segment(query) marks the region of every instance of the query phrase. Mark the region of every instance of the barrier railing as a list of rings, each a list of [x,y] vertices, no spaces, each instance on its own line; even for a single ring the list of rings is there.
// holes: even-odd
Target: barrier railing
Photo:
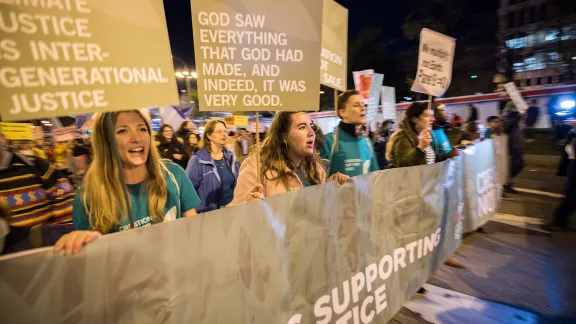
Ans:
[[[431,165],[382,171],[353,178],[343,186],[328,183],[201,215],[154,226],[105,236],[90,244],[78,255],[68,257],[43,249],[0,258],[0,311],[3,323],[346,323],[386,323],[434,272],[459,246],[463,232],[473,230],[493,217],[499,195],[501,168],[506,166],[505,138],[498,138],[495,145],[490,141],[481,142],[454,159]]]

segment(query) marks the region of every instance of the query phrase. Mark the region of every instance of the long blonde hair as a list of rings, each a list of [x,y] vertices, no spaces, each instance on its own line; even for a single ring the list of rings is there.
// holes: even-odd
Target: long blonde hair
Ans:
[[[115,136],[115,124],[119,114],[133,112],[138,114],[145,123],[151,139],[146,165],[148,173],[146,192],[148,196],[148,205],[151,219],[154,223],[162,220],[164,216],[164,209],[167,199],[167,184],[162,171],[160,156],[154,144],[150,125],[142,113],[138,110],[100,113],[96,116],[93,130],[92,147],[94,156],[93,161],[85,175],[82,196],[82,202],[88,215],[91,229],[105,234],[109,232],[127,218],[133,228],[133,221],[131,213],[131,203],[124,180],[124,176]]]
[[[303,159],[297,168],[290,161],[288,153],[289,149],[284,140],[289,132],[292,125],[292,116],[298,112],[278,112],[272,122],[266,137],[262,143],[260,152],[261,157],[256,156],[256,149],[251,149],[251,155],[254,159],[261,158],[262,164],[261,171],[261,175],[263,179],[281,182],[287,190],[291,189],[289,183],[294,174],[286,171],[288,169],[295,171],[301,171],[307,181],[312,185],[320,184],[324,181],[320,177],[318,169],[319,164],[317,154],[313,154]],[[270,174],[276,174],[271,179]]]
[[[218,123],[220,123],[226,128],[228,127],[227,126],[225,122],[221,120],[217,119],[213,119],[209,121],[208,121],[206,125],[205,126],[204,132],[201,140],[199,144],[199,148],[211,153],[211,141],[208,136],[214,133],[216,127]]]

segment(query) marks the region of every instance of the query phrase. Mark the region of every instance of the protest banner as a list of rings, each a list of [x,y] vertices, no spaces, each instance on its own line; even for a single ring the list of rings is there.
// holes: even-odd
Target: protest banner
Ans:
[[[44,135],[43,126],[35,126],[33,129],[33,139],[35,140],[39,140],[44,138]]]
[[[249,120],[248,116],[242,116],[235,115],[231,116],[226,116],[225,119],[227,125],[242,126],[248,126],[249,124]]]
[[[348,40],[348,10],[339,4],[332,0],[324,0],[323,10],[322,33],[321,68],[321,84],[335,89],[341,91],[347,91],[347,62]]]
[[[497,166],[495,160],[495,153],[493,141],[483,141],[467,148],[463,152],[463,168],[464,180],[465,202],[465,216],[464,229],[465,233],[474,231],[495,217],[496,212],[501,195],[501,189]]]
[[[320,59],[322,35],[322,1],[307,1],[279,0],[271,2],[264,2],[260,0],[192,0],[191,5],[195,52],[198,80],[199,108],[203,111],[298,111],[304,106],[311,110],[319,110]],[[298,19],[287,19],[287,17],[298,17]]]
[[[192,217],[102,237],[86,246],[78,256],[66,257],[46,249],[0,258],[0,309],[4,323],[80,323],[88,320],[92,323],[151,322],[182,323],[336,323],[359,316],[363,323],[386,323],[460,244],[462,229],[462,156],[437,164],[372,173],[352,178],[343,186],[331,182]]]
[[[2,133],[6,139],[11,140],[34,140],[33,132],[34,128],[33,124],[27,123],[14,123],[0,122],[0,133]]]
[[[514,104],[518,110],[519,113],[524,114],[528,109],[528,105],[527,103],[517,88],[515,83],[513,82],[509,82],[504,85],[504,87]]]
[[[378,112],[379,105],[380,101],[380,98],[384,76],[384,74],[374,73],[372,79],[370,90],[370,93],[366,108],[366,122],[369,124],[374,120]]]
[[[452,76],[452,70],[455,48],[455,39],[423,27],[420,36],[420,42],[417,74],[414,81],[411,91],[428,94],[430,96],[440,97],[444,95],[450,85]]]
[[[494,153],[495,165],[498,172],[499,184],[503,186],[508,183],[509,171],[508,141],[508,135],[500,135],[500,136],[493,138],[492,141],[494,149]]]
[[[383,86],[381,89],[381,96],[382,118],[384,120],[391,120],[396,121],[397,119],[396,108],[396,104],[395,87],[389,87]]]
[[[130,5],[112,5],[106,0],[78,1],[1,1],[0,10],[4,17],[12,17],[12,24],[0,24],[0,31],[2,35],[0,56],[2,63],[0,70],[0,112],[4,120],[17,120],[79,114],[101,111],[114,111],[139,108],[146,106],[178,103],[178,98],[162,0],[133,1]]]
[[[353,76],[355,88],[360,94],[363,98],[366,104],[370,97],[371,86],[374,74],[374,70],[364,70],[362,71],[353,72]]]
[[[76,125],[71,125],[71,126],[52,129],[52,132],[57,143],[58,142],[69,141],[75,139],[77,136],[78,129],[77,129]]]

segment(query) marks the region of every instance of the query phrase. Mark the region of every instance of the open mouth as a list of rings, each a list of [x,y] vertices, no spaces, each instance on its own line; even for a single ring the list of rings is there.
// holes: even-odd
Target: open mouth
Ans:
[[[129,150],[130,155],[131,154],[138,155],[143,155],[144,151],[144,147],[135,147],[137,148],[133,148]]]
[[[306,145],[309,147],[313,147],[314,145],[314,141],[312,140],[308,141],[307,140]]]

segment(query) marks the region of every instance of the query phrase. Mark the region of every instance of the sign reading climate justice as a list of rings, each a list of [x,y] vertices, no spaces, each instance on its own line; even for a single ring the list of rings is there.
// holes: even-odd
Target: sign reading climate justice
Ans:
[[[455,39],[423,27],[420,36],[420,44],[417,75],[414,82],[411,91],[428,94],[433,96],[440,97],[446,92],[451,82],[452,70],[455,48]]]
[[[158,0],[122,0],[122,5],[114,5],[108,0],[63,0],[39,1],[0,0],[0,113],[3,120],[17,120],[106,111],[134,109],[146,106],[165,105],[177,103],[178,99],[162,1]]]
[[[323,18],[321,62],[321,83],[326,86],[342,91],[346,91],[347,87],[347,52],[348,30],[348,10],[332,0],[324,0]]]
[[[205,111],[238,111],[287,110],[296,111],[304,109],[318,110],[319,106],[320,63],[322,28],[322,1],[296,0],[192,0],[191,4],[200,110]]]

